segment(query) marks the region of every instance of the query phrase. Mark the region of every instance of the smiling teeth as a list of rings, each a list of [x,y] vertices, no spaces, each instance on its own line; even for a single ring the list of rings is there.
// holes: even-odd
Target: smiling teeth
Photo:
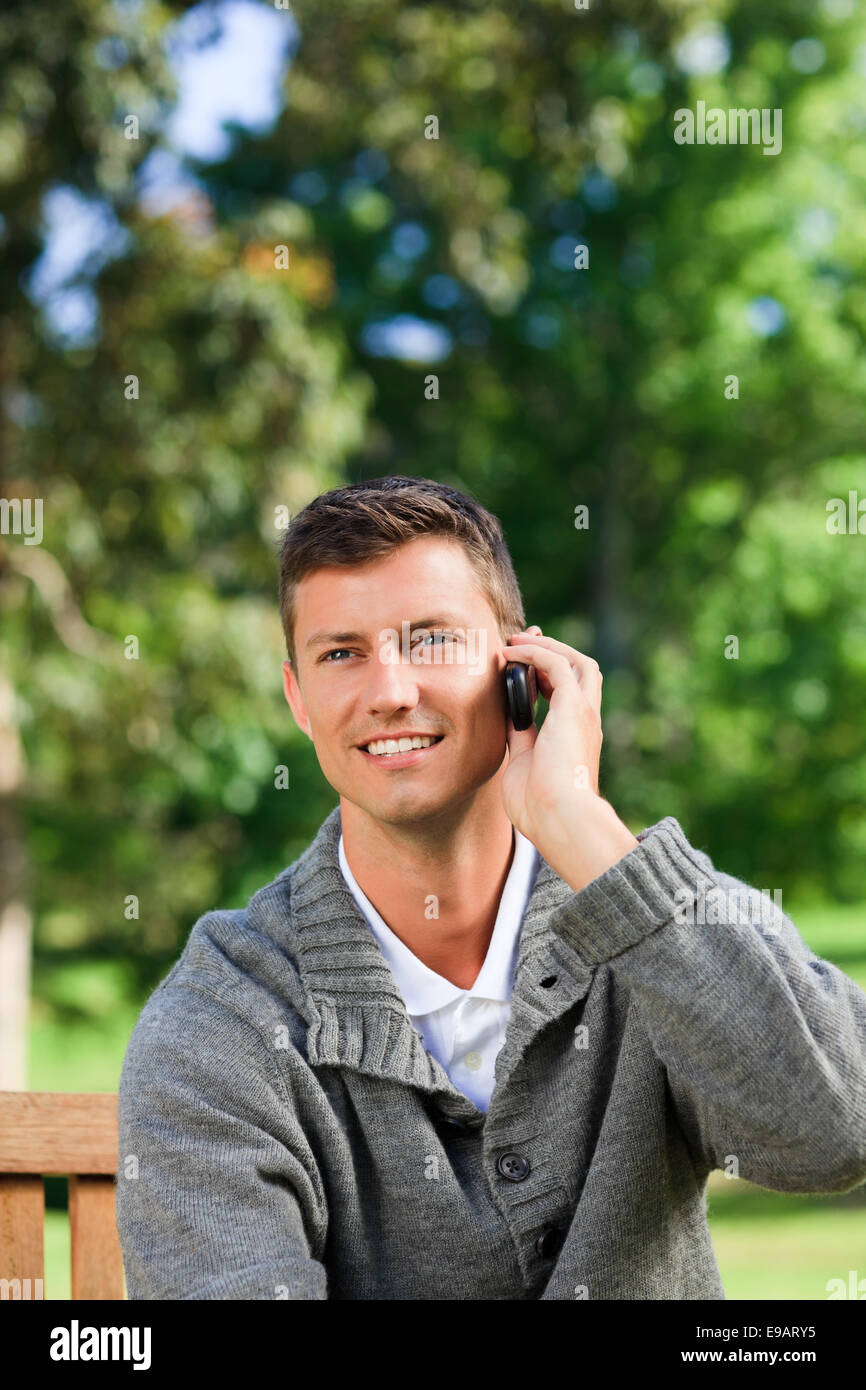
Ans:
[[[405,752],[417,748],[427,748],[437,741],[437,736],[415,736],[411,738],[405,736],[397,740],[391,739],[374,741],[366,746],[366,751],[375,756]]]

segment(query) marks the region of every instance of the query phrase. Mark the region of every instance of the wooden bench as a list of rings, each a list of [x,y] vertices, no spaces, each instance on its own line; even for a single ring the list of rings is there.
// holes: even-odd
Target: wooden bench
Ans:
[[[117,1167],[117,1094],[44,1093],[0,1090],[0,1280],[29,1280],[25,1293],[12,1292],[11,1296],[38,1297],[36,1280],[44,1280],[44,1176],[67,1176],[68,1182],[71,1259],[71,1299],[120,1300],[125,1298],[121,1252],[115,1218],[115,1186]],[[10,1297],[9,1286],[3,1283],[1,1297]]]

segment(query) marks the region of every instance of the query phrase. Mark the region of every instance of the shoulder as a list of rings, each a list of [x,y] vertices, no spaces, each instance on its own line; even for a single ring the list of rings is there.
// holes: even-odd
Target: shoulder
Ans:
[[[302,979],[292,924],[291,897],[296,862],[254,893],[244,908],[218,908],[203,913],[193,925],[179,958],[145,1001],[127,1048],[127,1065],[131,1065],[135,1054],[178,1045],[194,1050],[198,1041],[212,1048],[215,1039],[230,1045],[234,1056],[274,1049],[274,1038],[283,1038],[282,1047],[290,1046],[304,1053],[308,1027],[316,1015]]]

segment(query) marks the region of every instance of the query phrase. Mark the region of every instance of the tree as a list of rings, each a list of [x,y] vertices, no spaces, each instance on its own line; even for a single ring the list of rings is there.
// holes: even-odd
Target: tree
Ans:
[[[160,44],[172,9],[147,5],[126,22],[121,64],[101,67],[98,47],[124,20],[113,7],[78,3],[61,10],[38,3],[7,12],[3,32],[11,120],[22,136],[5,170],[7,276],[3,303],[4,495],[8,501],[42,500],[45,536],[37,547],[10,530],[0,555],[4,740],[12,755],[0,826],[10,865],[0,909],[0,959],[5,967],[0,1012],[1,1087],[24,1085],[22,1027],[27,981],[30,878],[46,952],[42,977],[50,993],[51,965],[113,955],[137,992],[175,947],[178,920],[200,911],[201,894],[220,893],[226,853],[238,849],[238,817],[257,807],[263,835],[252,856],[280,859],[285,833],[275,816],[274,765],[287,761],[272,695],[279,673],[275,554],[286,515],[337,477],[342,457],[361,439],[365,382],[343,366],[339,335],[315,321],[315,310],[334,292],[327,258],[308,253],[309,220],[304,210],[258,204],[225,228],[214,223],[206,199],[193,199],[164,217],[148,218],[137,207],[132,174],[156,139],[170,91]],[[32,306],[23,272],[35,261],[43,193],[68,183],[126,232],[122,254],[94,256],[79,280],[96,295],[99,317],[90,343],[65,344]],[[276,246],[290,238],[293,255],[289,274],[276,271]],[[125,117],[140,113],[141,144],[124,139]],[[306,775],[296,765],[296,795]]]
[[[852,894],[862,851],[864,645],[857,601],[862,555],[825,532],[825,501],[862,477],[863,353],[862,82],[848,58],[864,40],[864,18],[837,5],[806,12],[789,1],[727,7],[723,27],[671,2],[650,10],[626,0],[581,12],[555,0],[497,10],[482,4],[302,0],[295,8],[302,39],[287,76],[285,109],[269,135],[238,138],[225,160],[191,166],[201,190],[164,217],[145,216],[136,199],[136,173],[157,145],[173,92],[161,45],[182,5],[36,4],[8,6],[0,30],[7,81],[1,372],[4,498],[45,500],[43,545],[5,535],[0,561],[6,747],[12,751],[0,826],[15,865],[0,902],[0,943],[18,941],[12,998],[0,1006],[0,1053],[20,1031],[28,890],[36,912],[41,991],[71,1018],[86,1005],[53,992],[54,971],[108,956],[136,996],[161,974],[203,903],[238,903],[301,850],[331,802],[308,745],[290,729],[278,692],[275,519],[332,483],[395,471],[438,477],[471,491],[502,518],[533,619],[597,657],[606,673],[604,790],[632,823],[680,814],[693,841],[723,847],[724,866],[749,878],[753,864],[814,886],[831,865],[837,891]],[[91,343],[59,342],[26,293],[41,251],[40,211],[57,183],[102,209],[102,227],[75,289],[97,297]],[[784,111],[783,149],[676,144],[675,111],[697,104]],[[278,795],[274,768],[291,763],[290,797]],[[740,661],[724,658],[725,637],[740,633]],[[139,116],[139,140],[126,139],[127,116]]]

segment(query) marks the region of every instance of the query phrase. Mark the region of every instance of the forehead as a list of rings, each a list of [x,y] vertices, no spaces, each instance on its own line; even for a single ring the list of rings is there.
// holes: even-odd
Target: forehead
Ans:
[[[393,601],[410,590],[414,600],[427,596],[441,600],[446,597],[468,604],[473,603],[476,577],[463,546],[454,540],[439,536],[417,538],[402,545],[389,554],[357,565],[328,565],[315,570],[299,582],[296,595],[297,611],[337,600],[342,604]]]
[[[323,566],[300,580],[296,594],[296,635],[301,644],[308,642],[310,632],[345,630],[349,619],[356,630],[398,626],[403,619],[422,624],[435,618],[482,622],[482,610],[490,610],[465,550],[460,543],[445,537],[420,537],[401,546],[392,553],[357,566]]]

